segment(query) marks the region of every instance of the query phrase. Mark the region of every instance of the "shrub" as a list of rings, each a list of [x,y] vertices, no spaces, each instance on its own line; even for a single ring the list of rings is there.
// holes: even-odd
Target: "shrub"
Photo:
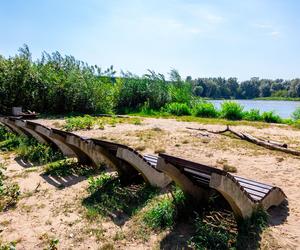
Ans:
[[[68,118],[66,120],[66,124],[64,125],[64,129],[67,131],[72,131],[84,129],[91,129],[95,122],[95,118],[89,115],[86,115],[82,117],[81,116]]]
[[[199,102],[193,106],[192,113],[194,116],[201,117],[209,117],[213,118],[218,116],[218,113],[213,103],[207,102]]]
[[[260,116],[260,111],[257,109],[250,109],[250,111],[245,111],[244,114],[243,118],[244,120],[255,121],[261,121],[262,119],[261,114]]]
[[[6,140],[8,131],[6,129],[4,126],[0,125],[0,142]]]
[[[6,136],[5,140],[1,141],[0,144],[0,150],[5,151],[11,151],[15,149],[19,146],[21,142],[24,138],[16,135],[9,132],[6,135]]]
[[[262,120],[268,123],[281,123],[282,121],[282,120],[279,115],[275,114],[275,112],[271,111],[267,112],[263,112],[262,116]]]
[[[237,172],[237,168],[235,166],[227,165],[229,164],[224,164],[223,166],[223,170],[227,172],[234,173],[236,173]]]
[[[87,165],[83,165],[78,162],[77,162],[72,159],[65,159],[53,162],[52,162],[46,165],[44,169],[45,170],[45,174],[49,174],[53,176],[62,176],[75,175],[84,176],[93,175],[99,172],[102,166],[101,165],[98,169],[92,166]]]
[[[90,177],[88,180],[89,185],[88,189],[91,194],[100,188],[101,188],[108,182],[113,180],[113,178],[110,174],[106,173],[102,173],[98,178]]]
[[[150,209],[146,212],[143,218],[144,222],[149,226],[154,229],[162,229],[173,226],[175,222],[180,209],[181,208],[183,207],[185,201],[185,197],[182,191],[178,188],[177,187],[174,193],[173,192],[172,198],[168,197],[164,197],[158,201],[156,201],[152,205]]]
[[[165,197],[154,205],[150,210],[148,210],[144,216],[144,220],[146,224],[150,226],[152,228],[165,228],[170,227],[173,225],[175,217],[175,206],[172,201],[169,197]]]
[[[192,114],[191,113],[190,109],[186,103],[178,103],[174,102],[167,105],[166,108],[165,108],[168,113],[179,116],[188,115]]]
[[[222,227],[214,227],[210,225],[203,222],[202,218],[197,217],[195,223],[196,231],[195,235],[191,238],[191,240],[196,249],[229,249],[228,242],[230,241],[231,237],[231,236],[226,228]]]
[[[300,118],[300,107],[296,108],[296,109],[292,114],[292,118],[295,120],[299,120]]]
[[[18,155],[25,159],[25,160],[39,164],[44,164],[50,162],[56,161],[62,159],[63,157],[62,153],[51,148],[50,146],[38,143],[34,143],[30,141],[28,143],[28,140],[24,140],[20,145],[17,150]]]
[[[19,198],[20,193],[20,189],[18,184],[16,183],[8,183],[4,181],[6,178],[6,176],[4,174],[5,167],[4,164],[1,164],[0,167],[0,211],[2,211],[10,207],[14,206],[17,202]]]
[[[224,118],[231,120],[241,120],[243,117],[243,106],[242,106],[238,103],[231,101],[224,101],[221,105],[221,117]]]

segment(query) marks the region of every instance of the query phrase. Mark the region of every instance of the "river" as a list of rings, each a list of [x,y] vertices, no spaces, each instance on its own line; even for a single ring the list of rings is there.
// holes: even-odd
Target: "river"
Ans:
[[[296,108],[300,107],[300,101],[291,101],[261,100],[233,100],[236,102],[240,103],[244,108],[244,110],[257,109],[258,109],[262,112],[267,111],[273,111],[281,117],[284,118],[291,118],[292,114],[296,109]],[[208,100],[213,103],[214,103],[215,107],[219,109],[221,105],[221,103],[225,101],[226,100]]]

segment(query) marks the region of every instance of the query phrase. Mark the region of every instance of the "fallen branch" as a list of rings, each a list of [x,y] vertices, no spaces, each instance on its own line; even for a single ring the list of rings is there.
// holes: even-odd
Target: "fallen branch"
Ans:
[[[298,156],[300,156],[300,151],[292,149],[288,149],[288,144],[269,140],[268,140],[257,138],[247,133],[238,132],[233,130],[227,125],[226,129],[225,130],[215,131],[211,131],[206,129],[200,128],[193,128],[187,127],[187,129],[189,129],[201,131],[205,131],[209,133],[218,134],[222,134],[226,132],[229,132],[233,134],[239,138],[255,144],[266,148],[268,149],[275,150],[279,151]]]

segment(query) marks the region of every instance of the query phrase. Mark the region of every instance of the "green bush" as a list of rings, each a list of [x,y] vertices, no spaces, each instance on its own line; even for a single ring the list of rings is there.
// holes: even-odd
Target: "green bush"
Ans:
[[[262,120],[262,116],[260,115],[260,111],[257,109],[250,109],[250,111],[245,111],[243,117],[244,120],[255,121],[260,121]]]
[[[224,118],[231,120],[241,120],[243,117],[243,106],[242,106],[238,103],[231,101],[224,101],[221,105],[221,117]]]
[[[0,124],[0,142],[6,140],[8,132],[6,128]]]
[[[299,120],[300,118],[300,107],[297,107],[299,108],[295,108],[297,109],[293,112],[292,117],[294,120]]]
[[[197,217],[195,223],[196,231],[195,235],[191,238],[191,242],[192,242],[196,249],[225,249],[223,250],[229,249],[228,242],[230,241],[231,237],[231,236],[226,228],[220,227],[214,227],[209,225],[204,222],[203,222],[202,218]]]
[[[18,184],[16,183],[8,183],[6,180],[5,182],[6,177],[4,174],[4,170],[6,170],[6,168],[4,164],[2,162],[0,165],[0,212],[13,206],[16,204],[19,198],[20,192],[20,188]]]
[[[27,140],[24,140],[19,146],[17,150],[18,155],[24,159],[25,160],[39,164],[44,164],[62,159],[63,157],[62,153],[59,151],[57,151],[50,147],[50,146],[34,142],[29,142],[28,144]]]
[[[262,120],[268,123],[281,123],[282,121],[282,120],[279,115],[275,114],[275,112],[271,111],[267,112],[263,112],[262,115]]]
[[[175,214],[175,206],[172,201],[169,197],[165,197],[154,205],[150,210],[145,213],[144,218],[145,223],[151,227],[152,228],[165,228],[170,227],[174,224]]]
[[[169,104],[165,107],[166,112],[167,112],[174,115],[181,116],[186,115],[190,115],[191,113],[190,109],[186,103],[178,103],[174,102]]]
[[[149,226],[154,229],[162,229],[166,228],[171,227],[175,224],[177,216],[180,211],[179,210],[184,206],[185,198],[185,197],[181,189],[177,188],[176,188],[172,196],[172,198],[168,196],[154,202],[153,203],[151,207],[144,215],[143,219],[145,223]]]
[[[67,131],[71,131],[87,129],[91,129],[95,122],[95,118],[89,115],[85,115],[84,117],[80,116],[68,118],[67,117],[66,122],[63,128]]]
[[[218,116],[218,113],[213,103],[207,102],[199,102],[195,104],[192,109],[192,114],[197,117],[208,117],[213,118]]]
[[[88,180],[89,185],[88,189],[90,193],[92,193],[96,191],[101,188],[110,181],[112,181],[114,179],[113,176],[107,173],[102,173],[99,177],[95,178],[94,177],[90,177]]]

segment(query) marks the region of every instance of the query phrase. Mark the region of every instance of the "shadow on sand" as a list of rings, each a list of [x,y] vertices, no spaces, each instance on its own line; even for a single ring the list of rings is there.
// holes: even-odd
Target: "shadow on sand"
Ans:
[[[289,214],[288,200],[285,200],[282,204],[276,207],[271,207],[268,211],[267,224],[264,218],[265,213],[256,213],[250,218],[244,221],[236,222],[232,213],[233,222],[227,226],[227,232],[234,231],[234,236],[236,243],[234,244],[236,249],[250,250],[255,249],[259,249],[261,242],[261,234],[266,228],[281,224],[285,222]],[[185,221],[181,221],[175,225],[173,229],[161,240],[160,245],[160,249],[166,250],[181,249],[196,249],[189,245],[191,238],[196,235],[195,221],[195,217],[191,217]],[[204,221],[208,220],[209,225],[215,224],[214,225],[218,232],[218,227],[226,225],[227,224],[221,221],[216,223],[216,219],[209,215],[208,217],[207,215]],[[224,248],[213,247],[208,249],[222,249]],[[216,211],[222,211],[217,209],[216,209]],[[202,249],[206,249],[205,247]],[[261,225],[266,224],[263,226]]]
[[[48,183],[51,185],[55,186],[57,188],[62,189],[66,187],[69,187],[78,183],[82,181],[87,179],[88,178],[84,176],[80,176],[73,174],[74,175],[62,176],[55,176],[44,174],[39,175]]]
[[[119,178],[116,178],[109,181],[91,193],[91,195],[84,199],[82,203],[87,209],[95,211],[100,214],[105,216],[109,216],[116,225],[121,226],[138,210],[145,206],[146,202],[154,196],[158,192],[157,188],[152,187],[142,182],[140,184],[139,182],[132,184],[126,186],[122,185]]]

